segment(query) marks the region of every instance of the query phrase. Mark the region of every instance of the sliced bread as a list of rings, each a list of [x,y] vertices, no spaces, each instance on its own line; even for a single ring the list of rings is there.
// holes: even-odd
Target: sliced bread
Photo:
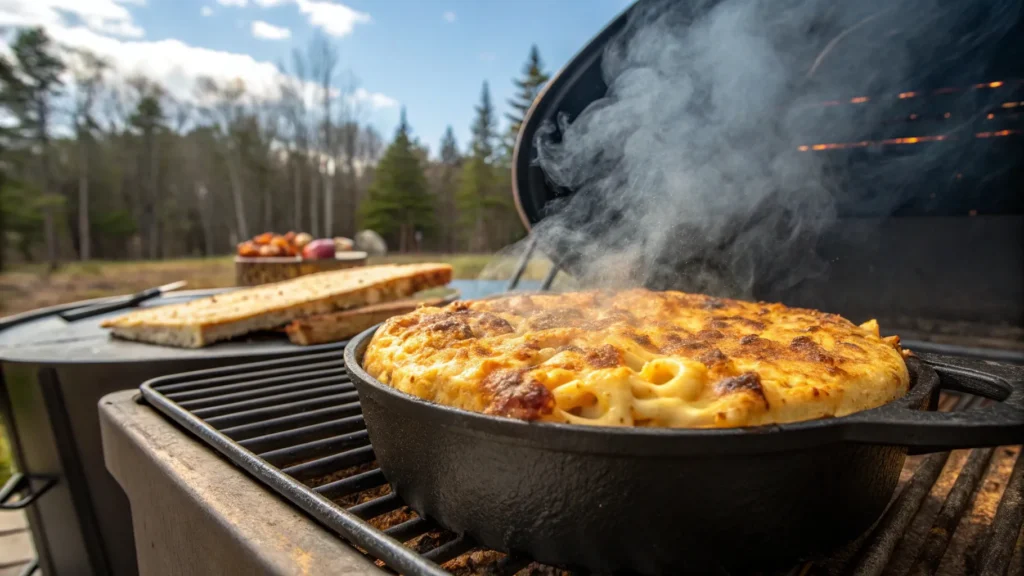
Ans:
[[[291,342],[300,345],[312,345],[346,340],[375,325],[393,316],[411,312],[420,306],[438,306],[446,301],[442,298],[426,300],[409,299],[367,306],[345,311],[313,316],[292,321],[287,327],[286,331]]]
[[[238,290],[181,304],[147,308],[105,321],[101,325],[110,329],[114,336],[131,340],[189,348],[197,348],[252,332],[282,327],[295,319],[406,298],[421,290],[447,284],[453,275],[451,265],[423,264],[373,266],[313,274],[286,281]]]

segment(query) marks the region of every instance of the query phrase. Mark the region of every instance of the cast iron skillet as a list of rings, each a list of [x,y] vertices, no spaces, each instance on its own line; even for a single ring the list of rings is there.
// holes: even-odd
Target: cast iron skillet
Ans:
[[[359,394],[366,426],[379,464],[395,491],[417,512],[458,533],[467,533],[488,547],[525,554],[539,561],[605,573],[668,574],[767,567],[831,549],[858,536],[879,517],[893,494],[909,447],[924,451],[1024,443],[1024,368],[931,355],[908,359],[912,388],[907,396],[882,407],[839,418],[751,428],[718,430],[591,427],[549,423],[527,423],[429,403],[386,386],[364,372],[361,359],[376,327],[356,336],[345,349],[345,364]],[[932,412],[940,388],[969,392],[1001,401],[984,409],[950,413]]]

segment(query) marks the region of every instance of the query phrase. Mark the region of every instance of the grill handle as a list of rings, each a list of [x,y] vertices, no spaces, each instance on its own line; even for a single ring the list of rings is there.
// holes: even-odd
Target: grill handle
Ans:
[[[892,409],[866,411],[845,417],[846,439],[857,442],[906,446],[918,454],[964,448],[989,447],[1024,443],[1024,367],[987,361],[931,354],[919,354],[918,358],[938,373],[940,389],[963,392],[995,400],[995,404],[981,408],[950,412],[923,411],[914,409],[914,403],[893,403]]]
[[[10,477],[6,484],[0,490],[0,510],[16,510],[24,508],[31,504],[54,485],[56,481],[54,478],[46,476],[36,476],[17,473]],[[16,494],[22,494],[19,499],[11,501]]]

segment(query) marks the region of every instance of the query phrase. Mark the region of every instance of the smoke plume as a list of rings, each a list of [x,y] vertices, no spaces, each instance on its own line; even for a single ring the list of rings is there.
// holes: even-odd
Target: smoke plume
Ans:
[[[907,127],[890,125],[900,93],[931,87],[938,72],[952,85],[983,81],[984,70],[958,65],[983,50],[988,36],[1000,36],[1017,17],[1018,1],[969,3],[946,0],[866,0],[852,3],[826,0],[647,1],[633,10],[627,29],[606,47],[601,70],[609,91],[579,115],[545,127],[536,138],[537,160],[553,184],[577,192],[549,208],[547,217],[532,231],[555,258],[575,262],[574,270],[587,284],[612,287],[643,285],[749,298],[763,285],[787,287],[825,271],[828,264],[816,254],[816,242],[835,223],[839,206],[851,205],[873,217],[886,216],[899,206],[918,173],[947,161],[962,150],[939,146],[911,155],[892,157],[869,147],[860,152],[869,162],[836,165],[828,155],[797,149],[802,145],[890,136]],[[863,104],[850,104],[855,97],[871,97]]]

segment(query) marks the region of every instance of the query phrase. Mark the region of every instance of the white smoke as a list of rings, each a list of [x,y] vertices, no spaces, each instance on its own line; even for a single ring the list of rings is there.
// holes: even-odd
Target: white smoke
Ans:
[[[939,152],[879,161],[853,175],[827,163],[828,155],[798,151],[798,146],[818,142],[839,142],[886,130],[892,105],[850,105],[822,108],[822,102],[868,95],[895,99],[898,93],[917,88],[931,73],[981,45],[982,37],[960,33],[964,18],[984,19],[979,28],[998,36],[1019,7],[1016,1],[998,2],[965,14],[962,2],[947,0],[866,0],[854,3],[825,0],[650,1],[634,10],[626,30],[605,49],[602,69],[608,92],[574,119],[561,118],[558,126],[547,126],[537,137],[538,162],[553,183],[577,193],[555,205],[534,231],[543,246],[557,246],[556,255],[578,262],[575,269],[589,284],[615,287],[639,284],[750,298],[757,285],[789,286],[823,271],[826,265],[815,253],[815,242],[836,220],[836,205],[855,195],[876,214],[887,214],[898,205],[914,172],[944,160]],[[967,75],[949,81],[972,82],[980,79]]]

